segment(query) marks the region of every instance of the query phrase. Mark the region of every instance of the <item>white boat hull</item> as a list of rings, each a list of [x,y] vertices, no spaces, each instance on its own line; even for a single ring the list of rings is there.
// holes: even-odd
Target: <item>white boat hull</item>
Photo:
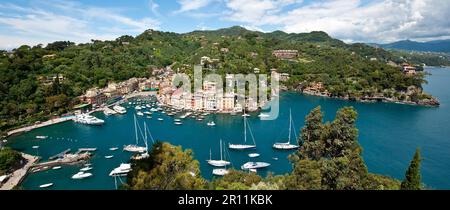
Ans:
[[[229,173],[230,172],[226,169],[213,169],[212,174],[218,176],[223,176]]]
[[[207,160],[208,164],[216,167],[222,167],[230,165],[231,163],[227,161],[223,160],[208,160],[208,162]]]
[[[289,150],[298,149],[299,147],[298,145],[294,145],[289,143],[275,143],[273,146],[274,149],[285,150]]]
[[[229,149],[239,150],[254,149],[256,148],[256,145],[249,145],[233,144],[229,144]]]
[[[125,145],[123,150],[128,152],[139,153],[143,153],[147,151],[146,147],[142,147],[134,145],[127,145],[126,147]]]
[[[256,169],[261,168],[265,168],[269,166],[270,166],[270,164],[265,162],[248,162],[241,166],[242,171],[243,170]]]

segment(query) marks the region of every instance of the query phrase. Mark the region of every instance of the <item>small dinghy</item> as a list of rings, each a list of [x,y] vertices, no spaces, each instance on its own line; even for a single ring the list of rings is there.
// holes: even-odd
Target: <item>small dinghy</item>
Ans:
[[[247,155],[250,157],[253,158],[259,157],[261,155],[257,153],[251,153]]]
[[[49,184],[44,184],[39,186],[39,188],[48,188],[54,185],[53,183],[47,183]]]
[[[93,168],[88,166],[88,167],[81,168],[80,171],[82,172],[86,172],[92,170]]]

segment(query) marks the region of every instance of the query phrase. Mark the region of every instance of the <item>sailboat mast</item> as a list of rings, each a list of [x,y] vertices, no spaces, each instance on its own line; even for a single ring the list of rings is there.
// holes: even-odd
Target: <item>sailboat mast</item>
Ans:
[[[244,141],[246,144],[247,136],[247,127],[246,116],[244,116]]]
[[[135,131],[136,145],[138,144],[138,135],[137,126],[136,115],[134,115],[134,123]]]
[[[288,141],[289,145],[291,141],[291,136],[292,130],[291,132],[292,126],[292,117],[291,110],[290,108],[290,112],[289,125],[289,143]]]
[[[148,139],[147,134],[147,126],[145,120],[144,122],[144,133],[145,131],[144,137],[144,141],[146,148],[146,153],[148,153],[148,141],[147,137]]]
[[[222,149],[222,140],[220,140],[220,157],[221,159],[219,160],[223,160]]]

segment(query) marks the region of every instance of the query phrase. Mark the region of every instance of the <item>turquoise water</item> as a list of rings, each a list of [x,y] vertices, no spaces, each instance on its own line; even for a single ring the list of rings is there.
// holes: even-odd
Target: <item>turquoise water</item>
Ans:
[[[289,108],[291,107],[297,133],[303,125],[304,118],[314,107],[321,105],[327,121],[333,119],[336,111],[343,106],[354,106],[359,114],[357,125],[359,129],[359,140],[364,149],[363,156],[370,172],[382,174],[402,179],[417,146],[422,149],[424,159],[422,169],[423,180],[429,187],[437,189],[450,189],[450,69],[432,68],[428,69],[433,75],[428,78],[429,82],[425,89],[439,98],[442,104],[439,108],[434,108],[382,103],[368,104],[301,95],[296,93],[282,93],[281,98],[281,113],[276,121],[260,121],[255,114],[249,119],[258,147],[255,152],[262,154],[258,159],[272,164],[268,169],[257,172],[264,176],[269,170],[277,174],[288,173],[292,168],[287,159],[289,152],[275,151],[271,147],[274,142],[287,137],[288,131]],[[109,152],[109,147],[120,147],[134,142],[133,117],[134,110],[130,109],[126,116],[104,116],[101,112],[95,115],[106,120],[106,125],[99,127],[93,127],[67,122],[49,127],[38,129],[9,139],[11,147],[32,154],[38,154],[45,159],[68,148],[74,151],[82,147],[95,147],[99,149],[91,161],[94,168],[92,172],[94,176],[84,180],[73,180],[69,178],[79,170],[80,166],[65,166],[60,170],[53,170],[29,175],[22,184],[25,189],[38,189],[39,185],[51,182],[55,183],[52,189],[115,189],[114,180],[107,175],[115,167],[129,159],[130,154],[120,151]],[[202,123],[191,119],[185,119],[182,126],[174,125],[172,118],[161,114],[154,114],[153,119],[138,118],[141,124],[146,121],[155,139],[170,142],[193,150],[195,158],[200,161],[202,175],[207,178],[211,178],[212,167],[208,166],[205,160],[209,158],[209,149],[213,150],[213,158],[219,156],[219,140],[222,139],[226,142],[239,143],[243,142],[243,121],[241,116],[220,115],[208,116]],[[229,151],[232,162],[235,168],[250,160],[245,152]],[[205,124],[212,119],[216,122],[217,127],[209,127]],[[45,140],[38,140],[33,137],[39,135],[51,136]],[[115,155],[113,159],[105,159],[104,155]],[[40,146],[39,150],[31,149],[35,144]],[[164,118],[163,122],[157,121],[158,116]]]

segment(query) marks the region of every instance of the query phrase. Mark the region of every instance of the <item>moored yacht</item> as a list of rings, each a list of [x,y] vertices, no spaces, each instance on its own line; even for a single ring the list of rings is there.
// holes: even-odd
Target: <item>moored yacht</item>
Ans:
[[[212,174],[218,176],[223,176],[229,173],[229,170],[228,170],[224,168],[220,168],[218,169],[213,169]]]
[[[115,105],[113,108],[113,110],[120,114],[124,114],[128,111],[125,110],[127,109],[123,107],[118,105]]]
[[[286,150],[290,150],[300,148],[298,147],[300,146],[289,143],[291,142],[291,136],[293,124],[292,115],[290,110],[289,128],[288,142],[276,142],[273,146],[274,149]],[[294,133],[295,135],[295,132]]]
[[[252,149],[256,148],[255,140],[252,133],[250,127],[249,130],[253,141],[253,145],[243,144],[229,144],[229,148],[231,149],[240,150]],[[246,143],[247,139],[247,126],[248,124],[247,119],[248,118],[244,117],[244,143]]]
[[[256,169],[260,168],[264,168],[270,166],[270,164],[265,162],[248,162],[244,164],[241,167],[242,170]]]
[[[212,160],[212,156],[211,151],[210,149],[210,158],[211,159],[207,160],[208,164],[209,164],[213,166],[220,167],[227,166],[231,164],[229,161],[223,160],[222,145],[222,140],[220,140],[220,160]]]
[[[92,175],[91,173],[79,172],[71,177],[73,178],[71,179],[84,179],[92,176]]]
[[[100,125],[104,124],[104,120],[97,118],[88,114],[82,114],[75,116],[75,118],[73,120],[74,122],[82,124],[93,125]]]
[[[125,176],[132,170],[131,168],[131,164],[126,164],[122,163],[121,165],[120,163],[120,166],[114,169],[110,172],[109,176]]]

